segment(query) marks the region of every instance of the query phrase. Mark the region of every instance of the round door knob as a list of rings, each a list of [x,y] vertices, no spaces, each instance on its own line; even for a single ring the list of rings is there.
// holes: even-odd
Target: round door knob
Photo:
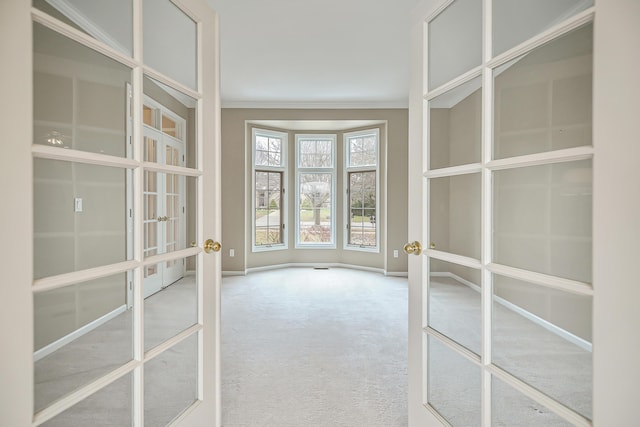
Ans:
[[[422,247],[420,243],[421,242],[416,241],[405,244],[403,249],[406,254],[411,255],[409,254],[420,255],[422,252]]]
[[[219,252],[221,249],[221,244],[218,242],[216,242],[211,239],[207,239],[204,244],[204,251],[207,253],[215,252]]]

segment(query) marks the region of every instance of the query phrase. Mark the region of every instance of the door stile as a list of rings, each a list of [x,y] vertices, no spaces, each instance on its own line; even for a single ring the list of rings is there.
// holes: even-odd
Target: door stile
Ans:
[[[144,352],[144,268],[142,264],[144,257],[144,198],[143,194],[144,182],[144,168],[139,166],[135,169],[133,182],[134,190],[134,259],[139,263],[134,272],[134,280],[133,287],[134,291],[133,336],[133,358],[138,363],[133,375],[132,405],[133,409],[132,418],[134,427],[144,427],[144,372],[143,368]],[[136,65],[132,73],[132,87],[133,159],[140,164],[144,160],[143,133],[143,67],[143,40],[142,25],[143,19],[142,0],[133,0],[133,55]]]
[[[492,353],[493,283],[492,276],[486,267],[491,261],[492,257],[493,238],[492,234],[493,206],[492,171],[487,169],[486,165],[492,158],[493,134],[493,71],[484,65],[492,58],[493,38],[493,25],[492,18],[493,4],[492,0],[484,0],[483,5],[483,41],[482,98],[481,115],[482,119],[481,154],[481,162],[482,166],[481,175],[481,248],[480,252],[481,270],[481,383],[481,425],[487,427],[492,425],[492,374],[487,368],[492,364]]]

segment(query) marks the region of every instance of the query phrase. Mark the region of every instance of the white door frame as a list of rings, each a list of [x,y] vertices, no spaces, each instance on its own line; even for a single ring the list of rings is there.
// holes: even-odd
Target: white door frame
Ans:
[[[17,191],[5,191],[1,220],[3,241],[1,254],[4,276],[0,297],[5,303],[5,309],[0,311],[0,342],[5,343],[0,368],[0,425],[35,426],[61,412],[75,400],[90,395],[126,371],[135,373],[134,394],[141,396],[143,380],[139,374],[146,358],[143,344],[139,339],[134,347],[134,359],[120,369],[95,382],[71,399],[65,398],[46,409],[34,421],[33,308],[33,196],[32,157],[34,152],[45,157],[53,154],[44,147],[33,147],[33,104],[32,15],[39,21],[47,21],[46,15],[32,9],[31,3],[20,0],[5,0],[0,3],[0,51],[6,64],[1,81],[0,121],[5,139],[4,152],[0,159],[0,168],[4,182],[13,182]],[[201,59],[198,63],[198,103],[197,124],[199,144],[198,164],[193,176],[201,176],[198,188],[198,206],[206,215],[198,215],[197,234],[199,247],[181,251],[180,256],[198,256],[199,304],[198,324],[187,331],[199,335],[199,370],[198,401],[177,420],[176,424],[188,426],[220,425],[220,290],[221,272],[220,253],[206,256],[201,248],[205,238],[219,239],[221,231],[220,216],[220,126],[218,17],[203,0],[174,0],[197,23],[198,53]],[[134,140],[142,141],[142,80],[145,73],[171,87],[184,91],[183,86],[141,64],[142,33],[138,29],[134,33],[135,57],[124,62],[133,66],[133,104]],[[139,256],[117,268],[135,269],[136,283],[135,287],[136,304],[141,304],[143,259]],[[103,53],[123,57],[120,53],[82,33],[69,30],[70,34]],[[141,189],[140,148],[133,160],[125,159],[114,161],[112,165],[134,167],[134,178]],[[142,22],[142,0],[134,0],[134,22],[139,29]],[[135,225],[141,226],[141,195],[136,195],[134,202],[136,212]],[[134,412],[134,425],[142,427],[144,411],[139,406]],[[139,332],[143,324],[143,314],[140,309],[133,320]],[[102,162],[101,155],[80,154],[85,161]],[[140,254],[140,233],[136,233],[135,246]],[[45,280],[35,285],[55,286],[54,282]],[[75,276],[89,277],[97,273],[85,272]],[[67,279],[60,277],[61,284]]]
[[[637,361],[640,356],[640,311],[637,307],[640,295],[636,265],[640,238],[640,126],[638,102],[640,94],[637,71],[640,67],[640,51],[636,48],[640,36],[640,3],[634,0],[596,1],[594,47],[594,161],[593,184],[594,197],[593,220],[593,287],[594,397],[593,404],[593,426],[632,425],[637,422],[636,399],[639,393],[640,367]],[[426,91],[423,86],[426,18],[447,0],[424,0],[414,10],[412,24],[412,74],[410,98],[409,191],[409,241],[423,239],[428,229],[422,215],[427,203],[423,173],[425,130],[428,125],[423,96]],[[426,314],[423,309],[426,284],[422,274],[426,271],[424,256],[409,258],[409,426],[438,426],[447,424],[425,407],[423,375],[426,355],[422,340]],[[485,417],[483,425],[488,426],[491,420]]]

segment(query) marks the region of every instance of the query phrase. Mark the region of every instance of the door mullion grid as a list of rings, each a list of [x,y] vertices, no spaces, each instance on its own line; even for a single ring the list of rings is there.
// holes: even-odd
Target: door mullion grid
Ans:
[[[144,270],[142,263],[144,256],[144,167],[137,167],[134,171],[134,246],[135,260],[139,262],[138,266],[134,272],[134,282],[133,345],[134,359],[138,364],[134,371],[132,397],[132,415],[133,427],[144,427],[144,371],[143,367],[144,353]],[[143,0],[132,0],[133,12],[133,55],[137,66],[133,69],[132,84],[133,159],[142,164],[144,157],[143,119],[142,115],[144,98],[143,91],[143,48],[142,17]]]
[[[481,256],[481,357],[481,426],[490,427],[492,423],[492,373],[486,368],[491,365],[492,357],[492,299],[493,287],[492,274],[485,268],[491,262],[493,243],[492,227],[493,215],[492,171],[487,169],[486,164],[492,159],[493,133],[493,81],[492,70],[486,67],[492,56],[493,39],[492,34],[493,25],[492,19],[493,0],[483,0],[483,39],[482,98],[482,111],[481,162],[482,166],[481,177]]]

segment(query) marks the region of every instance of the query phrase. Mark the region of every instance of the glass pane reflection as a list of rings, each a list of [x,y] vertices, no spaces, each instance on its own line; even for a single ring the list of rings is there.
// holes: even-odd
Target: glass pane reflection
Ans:
[[[497,365],[534,387],[587,417],[592,418],[592,357],[591,346],[592,298],[560,291],[500,276],[494,274],[493,319],[493,362]]]
[[[32,4],[36,8],[89,35],[128,56],[132,56],[133,36],[133,9],[132,0],[121,0],[97,1],[75,0],[56,1],[44,0],[33,0]]]
[[[131,151],[127,146],[127,124],[128,86],[131,81],[131,69],[113,60],[34,22],[34,143],[61,148],[67,148],[122,157],[131,157]],[[100,1],[91,4],[102,4]]]
[[[524,427],[539,426],[570,427],[574,425],[556,415],[550,410],[524,395],[497,378],[492,376],[492,426],[497,427]]]
[[[429,101],[429,121],[430,169],[434,169],[481,162],[482,109],[481,79],[478,77]]]
[[[467,174],[441,178],[430,179],[430,243],[435,244],[435,249],[477,259],[480,259],[480,227],[481,177],[480,173]]]
[[[144,161],[191,168],[197,168],[196,144],[196,115],[197,101],[190,97],[155,80],[145,76],[144,81],[144,89],[145,98],[143,108],[144,132],[145,142]]]
[[[198,334],[196,333],[173,347],[165,351],[144,365],[145,409],[144,407],[145,426],[154,426],[160,427],[168,424],[196,401],[198,397],[197,393],[198,385]]]
[[[196,23],[172,2],[168,0],[143,0],[143,42],[145,63],[162,73],[188,87],[197,91],[197,28]],[[172,31],[165,30],[172,27]]]
[[[119,379],[53,418],[42,425],[44,427],[73,427],[77,426],[106,427],[118,426],[123,427],[133,425],[133,411],[132,398],[133,374],[128,374]]]
[[[429,89],[431,90],[468,71],[481,64],[482,60],[482,0],[456,0],[428,24],[428,48],[429,56],[428,61]]]
[[[592,276],[592,160],[579,161],[528,167],[498,171],[494,172],[494,216],[493,220],[494,236],[494,262],[510,266],[561,277],[591,283]]]
[[[494,158],[503,158],[582,146],[592,145],[592,121],[593,43],[593,25],[587,25],[536,49],[502,66],[494,72],[495,86]]]
[[[428,401],[453,427],[481,427],[481,371],[479,367],[449,348],[433,337],[429,335],[428,340]]]
[[[552,26],[594,5],[594,0],[492,0],[493,20],[493,56],[496,56],[536,35],[541,33]]]
[[[132,257],[132,253],[128,253],[127,244],[131,237],[127,227],[127,170],[125,169],[35,158],[34,166],[34,276],[38,278],[76,271],[124,261]]]
[[[481,351],[481,302],[480,271],[459,265],[430,258],[429,301],[429,325],[433,328],[479,355]]]
[[[145,278],[145,295],[152,294],[144,300],[145,350],[149,350],[197,323],[198,317],[197,283],[196,279],[197,256],[164,262],[154,265],[154,274]],[[148,292],[148,288],[153,288],[153,292]]]
[[[35,409],[37,411],[70,392],[115,369],[132,359],[132,310],[127,309],[127,305],[133,303],[127,300],[127,274],[119,274],[50,291],[34,294],[34,345],[36,350],[34,367]]]

